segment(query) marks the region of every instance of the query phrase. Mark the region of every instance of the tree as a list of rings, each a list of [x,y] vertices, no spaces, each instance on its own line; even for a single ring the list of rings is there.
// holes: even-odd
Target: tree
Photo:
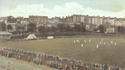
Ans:
[[[22,24],[16,24],[16,32],[20,34],[22,34],[25,30],[25,26]]]
[[[85,32],[86,30],[86,24],[85,26],[82,22],[81,26],[82,24],[81,28],[83,29],[80,31]]]
[[[46,31],[44,30],[46,30],[45,26],[40,26],[39,25],[38,30],[40,33],[45,33]]]
[[[51,30],[52,32],[56,32],[57,30],[57,28],[53,26],[52,25]]]
[[[36,32],[36,24],[35,23],[32,23],[28,24],[27,28],[28,26],[28,32],[32,32],[30,33],[35,32]]]
[[[118,32],[120,33],[124,33],[125,31],[125,27],[123,26],[118,26]]]
[[[11,25],[7,25],[7,30],[10,31],[13,29]]]
[[[83,32],[85,29],[82,28],[84,27],[78,24],[75,24],[74,29],[74,30],[79,32]]]
[[[67,32],[68,31],[69,33],[69,31],[73,31],[73,28],[69,25],[68,24],[65,28]]]
[[[6,25],[3,21],[1,24],[0,22],[0,30],[2,31],[6,31]]]
[[[106,27],[103,25],[99,25],[98,29],[99,29],[101,33],[104,33],[106,31]]]
[[[50,27],[46,27],[46,31],[49,32],[55,32],[57,30],[56,27],[52,26]]]
[[[59,31],[62,32],[66,31],[65,30],[65,24],[58,24],[57,26]]]

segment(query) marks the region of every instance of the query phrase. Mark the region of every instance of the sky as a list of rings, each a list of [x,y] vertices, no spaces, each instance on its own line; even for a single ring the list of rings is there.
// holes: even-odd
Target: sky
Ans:
[[[116,17],[125,18],[125,0],[0,0],[0,17],[6,16],[10,16],[19,17],[17,16],[28,17],[30,15],[46,16],[51,17],[60,16],[58,17],[69,16],[75,14],[87,15],[94,16],[99,16]]]

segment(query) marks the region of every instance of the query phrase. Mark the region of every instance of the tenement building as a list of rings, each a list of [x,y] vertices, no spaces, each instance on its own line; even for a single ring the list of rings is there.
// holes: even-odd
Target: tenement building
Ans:
[[[48,17],[46,16],[29,16],[29,22],[33,23],[37,23],[40,24],[38,23],[43,23],[43,24],[48,22]]]

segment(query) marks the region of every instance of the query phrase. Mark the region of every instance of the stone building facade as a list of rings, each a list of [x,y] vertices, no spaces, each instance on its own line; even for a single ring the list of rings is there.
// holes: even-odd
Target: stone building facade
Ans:
[[[34,23],[47,23],[48,21],[48,17],[46,16],[29,16],[29,22]]]

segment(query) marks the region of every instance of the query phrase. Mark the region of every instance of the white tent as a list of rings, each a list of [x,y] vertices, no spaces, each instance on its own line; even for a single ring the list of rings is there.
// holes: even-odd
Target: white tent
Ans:
[[[26,39],[27,40],[34,40],[38,38],[34,35],[36,34],[29,34]]]

